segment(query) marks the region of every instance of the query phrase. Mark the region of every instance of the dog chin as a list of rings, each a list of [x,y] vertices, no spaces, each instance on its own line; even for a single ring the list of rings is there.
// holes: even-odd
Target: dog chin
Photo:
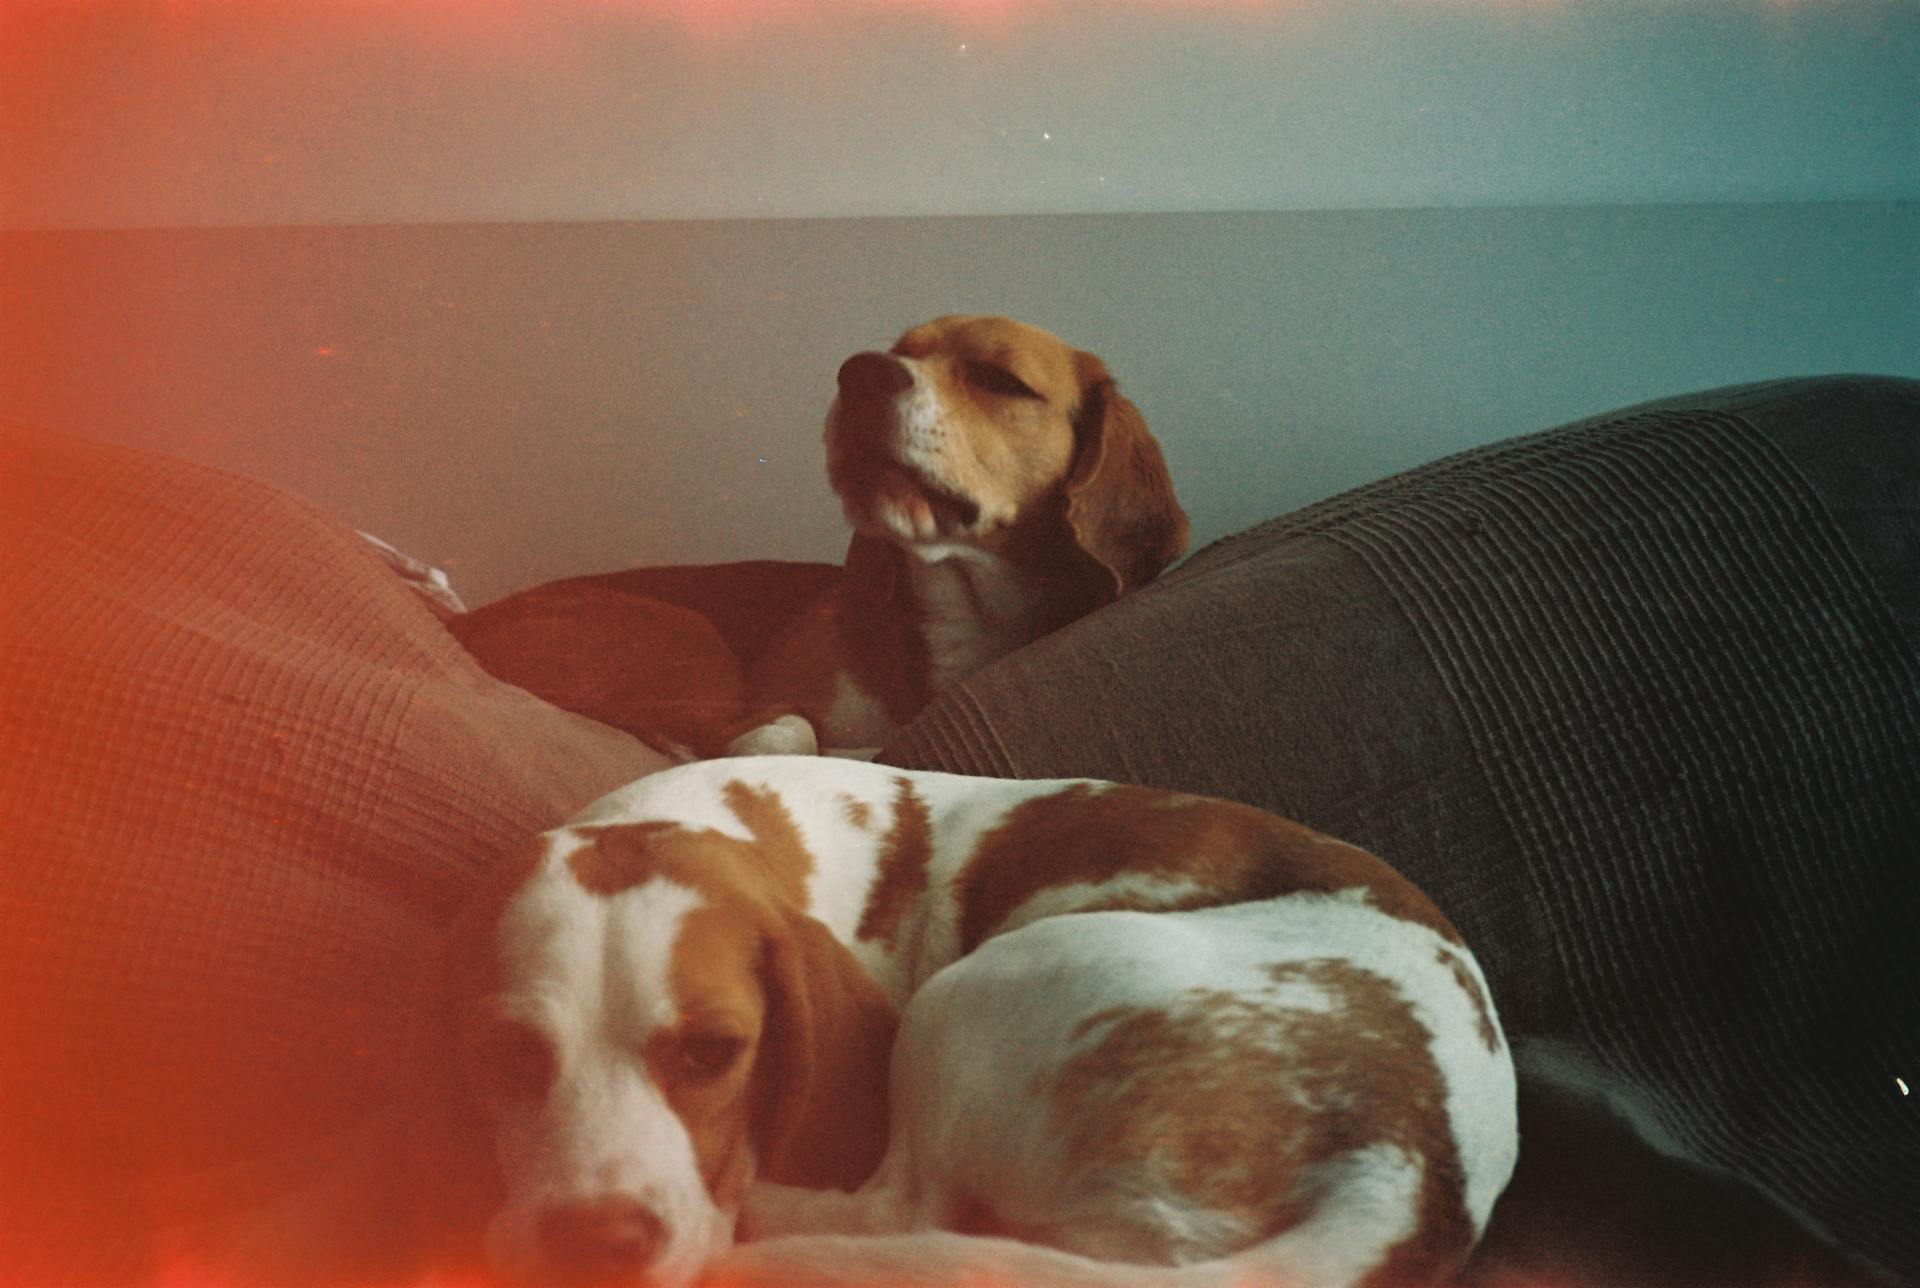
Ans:
[[[708,1267],[724,1258],[734,1245],[733,1231],[738,1214],[715,1208],[708,1211],[670,1243],[662,1256],[644,1269],[602,1278],[570,1276],[563,1270],[547,1264],[538,1251],[533,1212],[509,1209],[497,1215],[486,1230],[484,1250],[491,1272],[502,1285],[514,1288],[549,1288],[561,1284],[592,1288],[618,1284],[622,1288],[690,1288]]]
[[[975,503],[923,484],[894,469],[885,470],[863,488],[849,488],[842,496],[843,510],[851,526],[862,534],[887,538],[904,545],[967,541],[981,536],[981,510]]]

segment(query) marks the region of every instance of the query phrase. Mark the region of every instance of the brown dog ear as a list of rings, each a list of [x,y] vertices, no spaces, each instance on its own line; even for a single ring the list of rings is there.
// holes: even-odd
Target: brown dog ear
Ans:
[[[1120,393],[1098,357],[1082,352],[1075,355],[1083,394],[1076,424],[1076,456],[1067,481],[1067,520],[1077,545],[1106,571],[1110,582],[1099,599],[1105,603],[1149,581],[1186,549],[1189,521],[1177,498],[1162,454],[1138,409]]]
[[[760,1175],[776,1182],[813,1188],[853,1189],[871,1174],[885,1149],[888,1129],[888,1071],[897,1019],[889,1001],[845,947],[818,920],[794,910],[764,939],[762,969],[769,1003],[754,1080],[754,1128]]]
[[[476,1001],[497,990],[501,982],[494,936],[506,905],[541,860],[544,850],[538,841],[530,841],[499,859],[431,947],[411,999],[418,1011],[410,1054],[414,1074],[396,1109],[404,1124],[393,1132],[389,1170],[402,1191],[391,1210],[414,1223],[417,1253],[450,1273],[485,1264],[482,1241],[486,1224],[505,1199],[490,1127],[462,1060]]]

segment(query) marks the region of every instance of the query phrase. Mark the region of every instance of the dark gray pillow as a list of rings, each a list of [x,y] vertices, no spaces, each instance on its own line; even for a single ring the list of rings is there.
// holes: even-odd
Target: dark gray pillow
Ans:
[[[1664,401],[1447,458],[1220,541],[1146,589],[966,679],[894,739],[881,758],[897,765],[1019,777],[1090,775],[1232,797],[1275,810],[1371,848],[1427,888],[1481,954],[1518,1051],[1603,1086],[1678,1154],[1746,1180],[1841,1247],[1903,1280],[1920,1282],[1920,593],[1920,381],[1837,376],[1742,387]]]

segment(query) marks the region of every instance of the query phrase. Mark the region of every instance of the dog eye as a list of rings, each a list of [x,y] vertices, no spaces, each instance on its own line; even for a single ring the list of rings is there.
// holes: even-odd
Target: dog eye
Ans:
[[[738,1034],[722,1031],[694,1031],[681,1035],[676,1045],[675,1068],[681,1079],[691,1082],[705,1082],[718,1078],[734,1066],[746,1048],[747,1040]]]
[[[1010,371],[997,365],[980,362],[971,362],[965,366],[963,374],[968,384],[984,392],[1004,397],[1038,399],[1040,395]]]
[[[475,1091],[484,1098],[498,1101],[537,1098],[546,1092],[557,1073],[554,1051],[546,1037],[529,1025],[516,1021],[501,1021],[486,1025],[469,1040],[465,1062],[468,1078]]]

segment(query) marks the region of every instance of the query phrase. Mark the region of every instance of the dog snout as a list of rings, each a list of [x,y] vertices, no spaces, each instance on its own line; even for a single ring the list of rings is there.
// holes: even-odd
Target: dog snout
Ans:
[[[666,1237],[665,1223],[650,1207],[630,1198],[614,1196],[591,1201],[565,1204],[550,1209],[539,1218],[538,1233],[543,1256],[551,1269],[571,1283],[590,1284],[613,1282],[638,1276],[652,1264]]]
[[[913,381],[912,375],[898,359],[888,354],[869,351],[856,354],[846,360],[839,369],[837,380],[842,396],[850,399],[875,402],[895,397],[910,387]]]

